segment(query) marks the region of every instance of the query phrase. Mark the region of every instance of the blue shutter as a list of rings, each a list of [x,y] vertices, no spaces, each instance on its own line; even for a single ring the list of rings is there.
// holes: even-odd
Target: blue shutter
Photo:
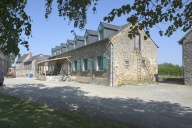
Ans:
[[[94,57],[94,70],[96,70],[97,64],[97,57]]]
[[[84,71],[84,62],[82,58],[81,63],[81,71]]]
[[[72,62],[72,67],[71,65],[72,71],[72,72],[75,71],[75,64],[73,60]]]
[[[77,60],[77,71],[80,71],[80,60]]]
[[[107,70],[108,68],[108,59],[105,54],[103,57],[103,70]]]
[[[90,70],[91,65],[90,60],[90,58],[88,58],[87,61],[87,70]]]
[[[71,74],[73,70],[72,65],[72,61],[70,64],[70,72]]]

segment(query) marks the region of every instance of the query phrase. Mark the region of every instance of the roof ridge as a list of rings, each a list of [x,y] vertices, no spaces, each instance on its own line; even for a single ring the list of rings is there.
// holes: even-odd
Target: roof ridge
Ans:
[[[115,26],[118,27],[122,27],[117,25],[116,25],[103,22],[100,23],[102,23]]]

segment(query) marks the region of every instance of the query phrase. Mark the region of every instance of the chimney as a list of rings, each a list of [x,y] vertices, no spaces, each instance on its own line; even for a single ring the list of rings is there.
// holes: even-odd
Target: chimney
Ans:
[[[29,55],[30,59],[32,56],[32,52],[30,52]]]

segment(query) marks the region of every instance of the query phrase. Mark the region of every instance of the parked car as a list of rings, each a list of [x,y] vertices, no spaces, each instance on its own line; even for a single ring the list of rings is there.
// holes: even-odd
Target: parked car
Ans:
[[[4,80],[4,73],[0,68],[0,86],[3,86]]]
[[[16,73],[14,68],[9,68],[6,76],[8,78],[15,78],[16,77]]]

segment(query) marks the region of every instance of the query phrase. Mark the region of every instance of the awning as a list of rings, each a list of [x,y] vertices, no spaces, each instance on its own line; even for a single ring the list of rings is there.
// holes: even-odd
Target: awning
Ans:
[[[69,56],[66,57],[56,58],[48,60],[41,61],[37,63],[37,64],[49,62],[54,61],[67,59],[70,63],[71,61],[67,58],[71,57]]]

